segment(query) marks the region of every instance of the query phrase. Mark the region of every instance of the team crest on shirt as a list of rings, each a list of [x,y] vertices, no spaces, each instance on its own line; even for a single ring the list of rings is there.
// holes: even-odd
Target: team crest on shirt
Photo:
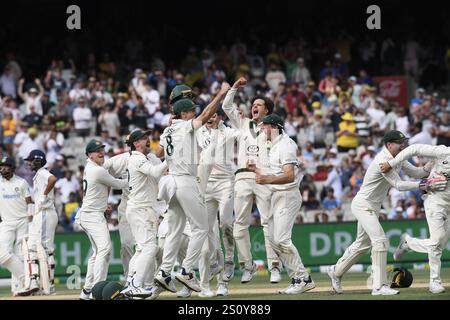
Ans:
[[[20,191],[19,187],[15,187],[15,189],[14,189],[16,193],[19,193]]]
[[[251,153],[258,153],[259,149],[260,148],[256,145],[251,145],[247,147],[247,151]]]

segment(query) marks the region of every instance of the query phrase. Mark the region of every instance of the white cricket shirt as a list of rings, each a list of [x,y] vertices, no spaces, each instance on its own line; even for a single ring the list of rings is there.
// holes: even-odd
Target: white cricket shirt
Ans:
[[[169,169],[171,175],[179,176],[184,175],[196,177],[197,175],[197,167],[199,163],[200,149],[197,143],[195,132],[193,125],[193,119],[187,121],[176,119],[174,119],[171,126],[166,128],[160,138],[160,143],[164,150]]]
[[[27,204],[25,198],[30,196],[30,193],[28,183],[22,178],[15,175],[9,180],[7,180],[0,176],[0,216],[3,221],[12,221],[19,220],[23,219],[27,217]]]
[[[105,168],[88,159],[83,175],[83,193],[84,195],[80,212],[101,212],[102,214],[106,210],[109,188],[120,189],[126,188],[128,184],[126,180],[116,179],[108,173]]]

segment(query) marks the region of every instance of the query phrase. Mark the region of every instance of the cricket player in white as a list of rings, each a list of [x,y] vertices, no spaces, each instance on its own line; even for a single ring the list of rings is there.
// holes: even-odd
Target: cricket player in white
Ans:
[[[429,171],[424,167],[418,168],[405,161],[401,162],[388,173],[382,173],[378,164],[393,159],[400,151],[406,147],[407,140],[403,133],[393,130],[386,133],[383,138],[384,146],[369,166],[366,172],[362,186],[352,202],[351,209],[358,222],[356,239],[346,250],[343,255],[334,266],[329,267],[328,274],[331,279],[333,289],[337,293],[342,293],[341,278],[355,262],[371,248],[373,284],[372,295],[390,295],[399,294],[398,290],[391,289],[387,284],[386,264],[389,242],[378,219],[379,213],[383,199],[387,196],[389,190],[392,186],[400,191],[407,191],[421,187],[420,181],[403,181],[398,174],[401,169],[409,176],[415,178],[423,178],[429,176]]]
[[[0,216],[1,220],[0,227],[0,245],[6,257],[12,255],[21,260],[23,255],[20,247],[28,232],[28,222],[31,221],[34,214],[34,210],[28,184],[25,180],[19,177],[14,174],[15,168],[15,163],[13,159],[8,157],[3,157],[0,161],[0,171],[1,175],[0,182],[0,188],[1,192],[0,201]],[[11,283],[11,288],[13,295],[18,295],[24,290],[23,285],[24,276],[22,270],[22,282],[13,275]],[[4,256],[0,252],[0,262],[1,264]],[[36,280],[33,284],[37,290],[38,289]]]
[[[303,264],[297,249],[292,242],[292,229],[301,206],[301,197],[299,187],[302,177],[299,172],[299,166],[297,158],[297,145],[283,130],[283,121],[277,114],[270,114],[262,119],[264,135],[266,139],[266,149],[268,153],[268,159],[269,163],[261,168],[249,162],[247,167],[256,174],[256,183],[266,185],[271,189],[272,193],[270,209],[272,213],[268,220],[268,227],[270,244],[281,260],[286,269],[291,280],[291,284],[285,289],[279,291],[279,293],[286,294],[296,294],[305,292],[315,288],[315,285]]]
[[[415,144],[408,147],[397,155],[395,158],[388,161],[380,166],[382,172],[387,172],[404,161],[414,156],[421,156],[429,158],[434,162],[430,176],[425,183],[428,184],[427,193],[423,196],[425,211],[430,233],[430,238],[426,239],[422,239],[414,238],[407,234],[403,234],[399,245],[394,254],[394,259],[398,261],[404,253],[409,250],[422,253],[427,253],[429,258],[430,272],[430,277],[429,290],[433,293],[441,293],[445,291],[440,275],[442,252],[447,245],[450,234],[450,187],[448,181],[450,174],[450,148],[443,145],[435,146],[420,144]]]
[[[232,278],[234,271],[233,206],[234,196],[234,147],[240,131],[225,126],[223,122],[223,111],[219,110],[201,129],[197,131],[199,144],[202,149],[202,165],[209,166],[210,170],[201,177],[202,170],[199,166],[199,174],[201,181],[206,180],[205,197],[209,225],[208,242],[204,245],[199,263],[201,291],[199,297],[210,297],[214,295],[210,289],[211,273],[221,272],[218,276],[218,286],[216,295],[221,296],[228,295],[228,282]],[[222,252],[219,229],[219,223],[223,234],[225,253],[225,258]],[[212,263],[214,269],[209,268]]]
[[[179,241],[183,231],[187,216],[191,229],[191,236],[188,247],[186,257],[183,262],[181,270],[176,274],[176,279],[190,289],[198,292],[202,291],[193,273],[193,266],[198,261],[202,247],[207,238],[208,228],[208,220],[203,195],[200,194],[199,183],[197,176],[198,157],[199,155],[195,132],[213,116],[219,103],[223,98],[230,87],[228,83],[223,83],[220,91],[216,96],[196,119],[196,107],[192,101],[186,98],[177,101],[173,106],[173,111],[177,119],[173,120],[171,125],[165,129],[161,137],[161,145],[155,154],[159,157],[165,156],[169,166],[169,174],[173,176],[176,184],[176,191],[169,203],[168,211],[165,218],[168,223],[168,232],[165,240],[162,265],[155,279],[161,288],[176,293],[176,288],[170,276],[178,251]],[[156,298],[158,294],[154,294],[151,298]]]
[[[51,294],[55,293],[54,277],[55,268],[54,249],[54,239],[58,218],[55,207],[54,200],[54,186],[56,182],[56,178],[45,168],[46,160],[45,154],[40,150],[32,150],[26,159],[31,169],[36,172],[33,178],[33,196],[35,204],[35,210],[33,218],[29,228],[29,232],[28,241],[23,241],[23,253],[28,261],[25,265],[26,270],[30,271],[30,280],[39,276],[42,290],[44,294]]]
[[[144,288],[144,282],[149,274],[151,276],[150,283],[153,283],[153,279],[156,255],[158,249],[157,242],[157,233],[159,213],[157,212],[156,207],[158,192],[158,182],[163,173],[168,168],[166,160],[162,163],[158,158],[158,165],[149,160],[146,156],[150,151],[149,131],[136,130],[129,135],[129,145],[131,149],[131,155],[128,161],[129,195],[126,214],[127,219],[132,229],[133,235],[136,240],[136,251],[132,259],[134,265],[130,265],[130,270],[135,272],[130,282],[128,287],[121,292],[128,296],[144,298],[151,296],[152,292],[152,288]]]
[[[238,253],[238,257],[243,273],[241,279],[241,283],[245,283],[250,281],[256,272],[256,265],[252,259],[250,237],[248,229],[250,216],[254,197],[256,197],[256,204],[260,214],[263,228],[268,265],[271,274],[270,281],[275,284],[281,280],[279,258],[272,248],[269,242],[267,223],[271,215],[270,206],[271,191],[268,186],[255,183],[255,173],[249,171],[246,167],[247,160],[252,160],[257,164],[269,162],[264,159],[266,155],[262,151],[266,142],[260,134],[261,130],[261,121],[263,117],[272,112],[273,108],[273,103],[270,99],[263,97],[256,97],[252,99],[252,119],[241,117],[238,109],[233,104],[234,97],[238,89],[246,85],[247,81],[245,78],[241,78],[236,81],[224,100],[223,109],[226,114],[229,118],[234,128],[239,129],[240,133],[238,148],[238,169],[235,178],[235,199],[234,203],[235,221],[233,229],[234,237]]]
[[[75,221],[86,233],[90,240],[93,252],[91,257],[89,258],[85,283],[80,295],[80,300],[86,300],[90,299],[92,287],[98,282],[106,280],[112,244],[104,213],[106,209],[109,192],[109,188],[122,189],[128,186],[127,180],[116,179],[112,176],[103,168],[104,160],[104,145],[99,141],[94,139],[89,142],[86,147],[87,163],[83,175],[83,200],[81,208],[78,213]]]
[[[129,267],[130,261],[133,256],[134,252],[135,240],[132,233],[131,228],[126,218],[126,211],[129,193],[128,185],[126,188],[122,189],[122,193],[120,203],[118,207],[119,223],[119,233],[121,244],[120,253],[125,277],[127,277],[129,273]],[[105,160],[103,167],[115,178],[126,179],[128,178],[127,167],[130,154],[128,151]]]

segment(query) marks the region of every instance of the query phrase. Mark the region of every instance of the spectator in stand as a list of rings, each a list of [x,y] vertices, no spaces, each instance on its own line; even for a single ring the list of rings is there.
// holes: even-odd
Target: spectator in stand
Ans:
[[[326,197],[322,200],[322,205],[323,209],[327,211],[327,216],[330,217],[334,217],[333,216],[337,218],[342,215],[341,214],[341,201],[335,196],[334,191],[332,187],[329,187],[325,188],[326,193]]]
[[[297,63],[295,67],[292,72],[291,78],[291,82],[297,84],[298,86],[300,91],[304,91],[307,85],[311,80],[311,76],[310,72],[306,66],[305,67],[304,59],[300,57],[298,58],[297,59]]]
[[[65,172],[68,170],[65,162],[65,158],[61,155],[59,155],[56,157],[56,161],[55,163],[50,171],[57,179],[57,182],[65,176]]]
[[[407,114],[406,116],[406,111],[404,107],[399,107],[397,110],[397,118],[395,121],[395,129],[405,134],[405,136],[408,132],[409,124],[409,120]]]
[[[0,78],[0,91],[3,95],[7,95],[13,98],[14,100],[17,97],[16,86],[17,81],[16,80],[13,71],[11,67],[7,65],[4,69],[4,71]]]
[[[37,150],[35,149],[42,150],[43,152],[44,148],[41,143],[37,138],[38,134],[38,130],[36,128],[32,127],[27,130],[28,137],[24,140],[22,144],[20,145],[18,153],[18,158],[23,160],[27,157],[32,150]]]
[[[23,93],[23,86],[25,81],[22,77],[19,82],[18,94],[25,104],[26,108],[26,116],[32,112],[31,109],[34,106],[36,112],[41,116],[43,115],[43,110],[41,102],[41,99],[44,94],[44,89],[41,84],[39,79],[35,79],[35,84],[39,89],[39,93],[36,88],[32,87],[29,89],[27,93]]]
[[[106,83],[102,81],[103,82],[98,83],[96,90],[94,89],[93,88],[95,98],[102,98],[105,102],[107,104],[113,104],[114,101],[112,96],[109,92],[105,91],[105,87]]]
[[[374,159],[376,155],[377,151],[375,147],[373,146],[369,146],[367,149],[367,153],[362,156],[362,166],[364,170],[367,170],[369,166]]]
[[[325,163],[321,161],[320,160],[316,167],[316,171],[313,175],[313,181],[317,182],[320,181],[326,181],[328,177],[328,172],[327,165],[323,164]]]
[[[57,132],[54,128],[54,130],[50,131],[49,137],[45,143],[46,161],[47,159],[48,169],[50,170],[53,166],[56,161],[57,156],[60,154],[60,146],[57,141]]]
[[[346,63],[342,61],[342,57],[340,53],[338,51],[334,56],[334,62],[332,67],[333,71],[333,76],[342,82],[343,81],[348,78],[348,67]]]
[[[418,122],[413,126],[411,128],[411,132],[413,135],[409,140],[409,145],[418,144],[426,144],[433,145],[433,138],[431,134],[430,133],[431,130],[423,129],[423,124],[422,122]]]
[[[353,116],[347,112],[341,118],[342,120],[339,124],[339,130],[340,131],[336,132],[337,138],[336,144],[339,152],[347,152],[352,149],[356,149],[359,145],[358,141],[358,137],[356,133],[356,127]]]
[[[146,81],[144,83],[144,90],[142,94],[141,94],[143,102],[148,111],[149,116],[152,117],[159,107],[160,97],[160,95],[158,91],[154,89],[154,88],[150,82]]]
[[[290,85],[288,91],[287,89],[286,104],[287,108],[287,112],[291,114],[293,113],[295,109],[297,109],[301,110],[302,108],[301,104],[303,103],[305,97],[303,92],[299,90],[297,83],[296,84],[295,82]]]
[[[77,135],[84,138],[89,137],[91,132],[91,122],[93,119],[92,111],[86,104],[86,100],[84,96],[80,96],[78,99],[78,106],[74,109],[73,114],[74,127]]]
[[[297,143],[297,135],[299,130],[300,124],[298,121],[296,121],[292,115],[293,114],[288,114],[285,120],[284,125],[284,130],[287,135],[293,140]]]
[[[73,174],[73,171],[67,169],[64,173],[64,177],[58,180],[55,185],[55,189],[61,194],[61,200],[64,206],[65,205],[71,201],[70,196],[71,194],[75,195],[75,199],[79,196],[80,190],[80,185],[77,179]]]
[[[408,217],[405,210],[404,209],[404,204],[403,200],[398,200],[395,206],[394,205],[388,215],[388,219],[391,220],[397,220],[408,219]]]
[[[50,119],[50,123],[56,127],[58,131],[62,133],[67,138],[70,130],[71,130],[70,115],[68,105],[62,101],[58,101],[56,105],[52,106],[48,112],[48,115]]]
[[[328,72],[322,80],[320,81],[318,89],[320,93],[321,93],[324,95],[328,92],[334,92],[336,82],[332,75],[332,72]]]
[[[70,90],[69,95],[70,99],[72,103],[75,103],[81,101],[78,99],[83,98],[86,100],[90,100],[91,98],[91,93],[85,88],[84,87],[84,82],[81,80],[77,80],[73,89]]]
[[[77,210],[80,206],[80,204],[78,200],[77,199],[78,189],[77,192],[71,192],[69,195],[67,202],[64,203],[63,208],[63,214],[61,218],[61,223],[63,226],[66,232],[70,232],[74,231],[72,225],[73,221],[72,220],[72,216],[73,212]]]
[[[355,196],[359,190],[363,182],[364,176],[364,170],[362,169],[361,162],[359,159],[355,158],[353,161],[354,165],[354,168],[353,173],[350,179],[350,185],[351,189],[350,193],[351,197]]]
[[[327,165],[328,174],[327,179],[324,184],[325,187],[327,187],[333,191],[333,196],[339,201],[343,200],[342,199],[343,193],[343,188],[341,178],[342,172],[340,168],[341,167],[335,166],[330,162],[328,162]]]
[[[31,105],[29,110],[31,111],[22,119],[22,122],[26,123],[28,127],[31,127],[36,125],[40,125],[42,121],[42,116],[36,112],[35,107],[34,105]]]
[[[271,63],[268,71],[265,77],[265,81],[266,81],[269,87],[273,92],[277,92],[278,90],[278,86],[282,83],[286,83],[286,77],[284,73],[280,70],[278,65],[274,63]]]
[[[3,120],[1,121],[3,133],[3,142],[6,151],[9,156],[12,156],[13,146],[14,140],[16,133],[17,122],[14,120],[11,112],[6,112],[5,111]]]
[[[121,124],[117,113],[113,108],[112,104],[107,104],[105,108],[102,109],[98,118],[98,121],[101,126],[101,130],[103,131],[107,131],[110,138],[114,140],[118,140],[120,136],[120,128]]]
[[[437,145],[441,145],[450,146],[450,113],[447,111],[442,114],[442,116],[439,122],[438,121],[438,126],[432,130],[432,134],[437,137]]]
[[[317,149],[320,148],[325,148],[326,145],[325,141],[326,135],[325,127],[326,123],[323,117],[323,111],[317,108],[314,112],[314,117],[307,120],[308,125],[308,140],[313,143],[313,147]]]
[[[131,123],[133,124],[131,125],[144,130],[147,129],[147,122],[150,116],[149,115],[148,110],[145,106],[143,102],[143,100],[141,96],[136,96],[136,94],[132,92],[132,96],[135,103],[135,106],[132,111],[132,120]],[[134,128],[130,128],[131,131]]]

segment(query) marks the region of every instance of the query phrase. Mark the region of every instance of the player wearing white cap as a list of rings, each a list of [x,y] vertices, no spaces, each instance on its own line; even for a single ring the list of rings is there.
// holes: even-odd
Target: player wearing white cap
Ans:
[[[286,294],[297,294],[305,292],[315,288],[315,285],[303,264],[297,249],[292,242],[292,229],[301,206],[301,198],[299,187],[302,177],[299,172],[299,166],[297,158],[297,145],[283,130],[284,125],[282,119],[277,114],[271,114],[262,118],[262,128],[267,142],[266,147],[268,155],[268,163],[261,168],[249,162],[247,166],[251,171],[255,172],[257,184],[267,185],[271,189],[272,193],[270,204],[271,215],[268,220],[269,242],[273,249],[280,258],[287,271],[290,278],[291,282],[287,288],[279,291],[279,293]]]
[[[415,178],[424,178],[430,174],[424,167],[418,168],[405,161],[400,162],[390,173],[382,173],[378,164],[393,159],[406,146],[407,140],[403,133],[393,130],[386,133],[383,138],[384,146],[372,162],[366,172],[362,186],[352,201],[351,209],[358,222],[356,239],[347,249],[335,265],[329,268],[328,273],[331,279],[333,289],[337,293],[342,293],[341,278],[353,264],[371,248],[373,284],[372,295],[394,295],[400,292],[390,288],[387,284],[386,264],[389,242],[378,219],[381,205],[390,188],[394,187],[400,191],[406,191],[422,187],[421,181],[403,181],[398,174],[401,169],[409,176]]]
[[[252,100],[252,119],[247,117],[241,118],[238,108],[233,105],[234,97],[238,89],[246,85],[247,80],[242,77],[236,81],[224,100],[223,109],[226,114],[229,118],[234,128],[239,129],[240,133],[238,148],[238,169],[235,176],[235,199],[234,203],[235,219],[233,232],[238,254],[238,259],[243,272],[241,279],[242,283],[249,282],[256,272],[256,265],[252,260],[250,237],[248,229],[250,216],[254,197],[261,217],[261,223],[263,228],[268,265],[271,275],[270,281],[275,284],[281,280],[279,259],[269,243],[267,222],[271,216],[270,207],[271,190],[265,185],[255,183],[255,173],[251,172],[245,167],[248,160],[253,160],[256,164],[268,163],[265,160],[265,155],[262,151],[265,147],[265,139],[260,135],[261,129],[261,119],[265,116],[273,111],[273,103],[269,98],[256,96]]]
[[[49,172],[45,167],[46,163],[46,155],[40,150],[32,150],[26,159],[25,158],[32,171],[36,172],[33,178],[33,197],[35,202],[33,219],[29,227],[28,240],[22,242],[22,251],[24,255],[26,278],[26,282],[39,278],[42,291],[45,294],[51,294],[55,293],[54,277],[55,268],[54,249],[54,239],[58,218],[55,207],[54,200],[54,188],[56,181],[56,177]]]
[[[186,257],[182,263],[182,267],[176,276],[177,280],[190,289],[199,292],[201,291],[198,282],[193,273],[193,266],[198,261],[202,247],[207,238],[208,228],[208,220],[203,195],[200,194],[199,183],[197,176],[198,156],[198,148],[195,133],[216,111],[218,105],[229,89],[229,84],[223,83],[221,89],[217,95],[198,117],[196,117],[196,107],[192,101],[186,98],[176,101],[173,106],[173,112],[176,118],[169,127],[165,129],[161,137],[161,144],[156,155],[165,157],[169,166],[169,174],[174,177],[176,188],[175,194],[171,199],[166,217],[168,224],[168,231],[164,246],[163,259],[160,269],[155,279],[159,287],[176,293],[176,289],[170,276],[178,251],[179,242],[187,217],[191,228],[191,236],[188,247]]]
[[[151,296],[152,292],[152,288],[144,288],[144,283],[148,275],[150,275],[149,283],[153,283],[153,279],[157,249],[157,231],[159,214],[156,209],[158,192],[158,181],[167,168],[167,162],[162,162],[157,158],[158,165],[149,160],[146,156],[150,151],[149,131],[135,130],[130,134],[128,143],[131,149],[127,167],[128,171],[129,197],[127,207],[126,216],[132,230],[133,235],[136,241],[136,250],[130,265],[130,271],[134,272],[128,286],[121,292],[127,296],[145,298]]]
[[[104,162],[105,146],[100,141],[93,139],[86,146],[87,163],[83,175],[83,200],[81,208],[78,213],[75,221],[85,232],[89,238],[92,246],[93,252],[89,259],[85,283],[80,295],[80,300],[86,300],[90,299],[92,287],[98,282],[106,280],[112,244],[104,213],[106,209],[109,192],[109,188],[120,189],[127,187],[128,183],[126,180],[116,179],[107,172],[103,166]]]
[[[3,157],[0,161],[0,174],[1,172],[0,185],[1,194],[0,201],[0,216],[1,220],[0,227],[0,245],[3,249],[0,249],[0,264],[5,260],[12,259],[8,256],[14,256],[14,260],[22,259],[20,245],[28,232],[28,223],[32,218],[34,214],[34,210],[28,184],[24,179],[15,175],[15,163],[13,159],[8,157]],[[22,269],[22,282],[13,275],[11,283],[11,289],[14,295],[18,295],[26,288],[23,288],[23,266]],[[38,291],[38,286],[36,281],[32,285]]]
[[[440,274],[442,253],[448,242],[450,234],[450,186],[448,182],[450,175],[450,148],[443,145],[435,146],[420,144],[415,144],[408,147],[397,155],[395,158],[388,161],[380,166],[382,172],[387,172],[394,168],[404,161],[414,156],[421,156],[429,158],[434,162],[432,167],[430,176],[425,183],[428,184],[427,193],[422,197],[425,199],[424,204],[427,222],[429,227],[430,237],[426,239],[420,239],[412,237],[406,233],[402,235],[400,243],[394,254],[394,259],[399,260],[403,254],[409,250],[422,253],[427,253],[429,258],[430,272],[430,277],[429,290],[433,293],[440,293],[445,291]]]

